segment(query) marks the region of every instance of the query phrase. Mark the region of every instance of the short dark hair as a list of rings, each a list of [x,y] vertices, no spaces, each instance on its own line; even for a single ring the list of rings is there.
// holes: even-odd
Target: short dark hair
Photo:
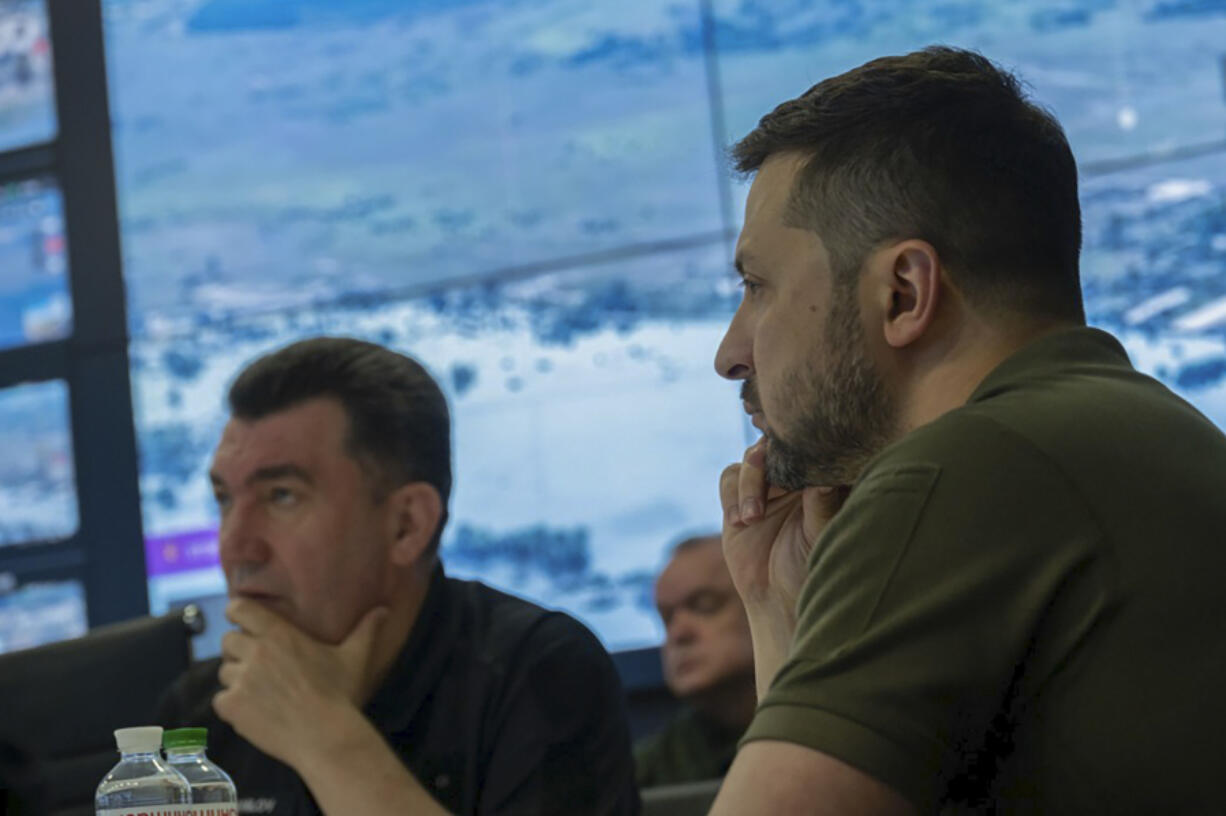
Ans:
[[[742,173],[754,173],[772,154],[795,153],[807,157],[790,194],[788,223],[817,231],[828,249],[839,282],[853,280],[869,250],[887,241],[918,238],[933,244],[955,284],[976,306],[1029,315],[1084,322],[1079,273],[1081,222],[1075,161],[1062,128],[1053,116],[1028,99],[1018,79],[976,52],[934,45],[906,55],[880,58],[821,82],[797,98],[779,105],[730,151],[734,165]]]
[[[241,420],[254,421],[317,398],[333,398],[341,404],[348,419],[346,448],[372,480],[379,501],[396,486],[420,480],[434,486],[442,500],[442,515],[429,551],[436,552],[447,517],[447,505],[452,484],[449,411],[442,390],[421,364],[407,356],[369,342],[344,337],[318,337],[297,342],[256,359],[243,370],[230,387],[228,398],[231,415]]]

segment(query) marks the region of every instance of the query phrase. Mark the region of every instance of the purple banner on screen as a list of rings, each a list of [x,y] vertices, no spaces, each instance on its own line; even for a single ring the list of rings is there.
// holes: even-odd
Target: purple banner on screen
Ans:
[[[146,556],[147,572],[149,576],[163,575],[215,567],[219,564],[217,538],[217,532],[214,528],[164,536],[146,538]]]

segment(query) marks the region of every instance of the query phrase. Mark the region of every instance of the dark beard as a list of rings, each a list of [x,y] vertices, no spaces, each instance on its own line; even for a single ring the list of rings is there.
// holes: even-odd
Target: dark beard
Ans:
[[[789,491],[820,485],[832,486],[853,484],[868,461],[896,438],[897,409],[886,385],[865,353],[865,338],[852,295],[855,291],[840,292],[837,286],[826,327],[824,371],[819,373],[814,365],[793,370],[784,385],[784,399],[793,405],[799,420],[786,429],[771,427],[767,434],[766,473],[769,483]],[[742,396],[754,409],[760,409],[756,385],[751,379],[742,385]]]

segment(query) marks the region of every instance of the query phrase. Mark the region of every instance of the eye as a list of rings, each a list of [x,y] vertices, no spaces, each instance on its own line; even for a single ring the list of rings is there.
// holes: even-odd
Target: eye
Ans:
[[[268,498],[271,504],[282,506],[290,506],[297,503],[298,496],[296,492],[287,487],[281,486],[275,486],[269,489]]]
[[[214,494],[215,501],[217,506],[222,513],[228,510],[231,504],[231,497],[227,494],[219,491],[215,491]]]
[[[762,288],[762,283],[743,277],[738,284],[744,291],[747,296],[753,296],[759,294]]]
[[[717,594],[712,592],[703,592],[695,596],[691,601],[689,606],[695,613],[703,615],[710,615],[716,613],[723,605],[723,598]]]

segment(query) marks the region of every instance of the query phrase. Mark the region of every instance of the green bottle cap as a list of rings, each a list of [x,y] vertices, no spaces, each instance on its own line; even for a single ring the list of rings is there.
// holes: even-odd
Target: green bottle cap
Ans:
[[[207,729],[202,727],[184,728],[165,731],[163,735],[163,746],[166,750],[188,748],[205,748],[207,740]]]

